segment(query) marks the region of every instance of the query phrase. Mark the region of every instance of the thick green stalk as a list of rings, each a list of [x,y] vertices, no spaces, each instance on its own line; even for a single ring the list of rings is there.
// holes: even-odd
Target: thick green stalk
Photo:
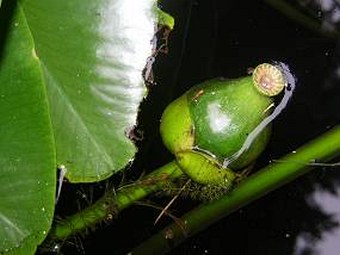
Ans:
[[[95,203],[82,211],[63,220],[57,223],[52,229],[49,238],[57,240],[63,240],[87,228],[92,226],[101,221],[112,218],[121,211],[129,206],[133,203],[156,191],[161,189],[168,182],[180,177],[183,173],[178,167],[175,161],[173,161],[154,171],[143,179],[121,189],[115,194],[108,192],[100,199]]]
[[[143,243],[132,251],[131,254],[164,254],[191,236],[249,203],[255,200],[308,172],[312,167],[307,165],[317,159],[324,161],[340,155],[340,127],[336,127],[318,138],[297,150],[297,151],[284,157],[278,162],[269,165],[243,181],[230,193],[217,200],[204,204],[184,215],[181,219],[185,224],[185,232],[182,227],[174,223],[170,225]]]

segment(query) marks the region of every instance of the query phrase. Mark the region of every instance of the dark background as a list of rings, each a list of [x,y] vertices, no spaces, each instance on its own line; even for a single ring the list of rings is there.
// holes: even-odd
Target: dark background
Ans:
[[[158,130],[160,116],[167,104],[195,84],[207,79],[220,76],[230,78],[244,76],[248,68],[264,62],[281,61],[288,64],[298,80],[296,91],[289,105],[274,122],[272,138],[267,148],[258,160],[255,169],[265,165],[270,161],[290,152],[339,123],[340,117],[340,81],[336,74],[340,57],[337,41],[310,30],[295,22],[262,1],[188,0],[177,1],[163,0],[161,6],[176,18],[176,26],[169,39],[169,53],[160,55],[154,69],[156,85],[150,86],[150,94],[141,107],[138,129],[144,132],[144,140],[138,143],[140,150],[129,174],[131,178],[137,178],[141,172],[155,169],[173,158],[161,143]],[[316,184],[329,192],[336,194],[336,187],[340,179],[335,169],[319,168],[311,173],[298,179],[222,220],[190,239],[174,250],[171,254],[276,254],[281,255],[293,254],[296,236],[302,232],[306,232],[317,238],[337,224],[332,217],[322,212],[322,208],[307,204],[306,198],[315,188]],[[153,222],[160,212],[146,206],[134,206],[120,213],[118,220],[100,225],[85,237],[76,237],[62,245],[61,254],[124,254],[170,222],[168,218],[163,218],[157,226],[153,226]],[[174,214],[180,216],[182,212],[190,209],[196,203],[186,199],[179,199],[171,209]],[[171,198],[151,197],[152,202],[164,207]],[[83,192],[73,191],[82,199],[88,190],[85,186]],[[100,193],[104,185],[100,184],[96,193]],[[302,254],[314,254],[308,248]],[[62,204],[56,212],[63,213]]]

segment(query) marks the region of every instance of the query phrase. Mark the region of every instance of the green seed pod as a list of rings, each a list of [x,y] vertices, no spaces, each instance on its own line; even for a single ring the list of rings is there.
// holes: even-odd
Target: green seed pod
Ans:
[[[237,79],[229,80],[216,79],[207,81],[192,88],[168,106],[162,116],[160,130],[164,144],[171,152],[175,154],[180,166],[184,172],[196,182],[206,185],[219,183],[227,178],[234,182],[235,177],[225,168],[221,169],[224,161],[237,155],[237,157],[232,159],[227,167],[236,170],[241,169],[252,163],[264,149],[269,139],[270,125],[267,126],[257,134],[246,149],[242,150],[243,146],[253,130],[271,113],[270,107],[274,104],[271,96],[276,95],[282,91],[286,85],[284,77],[279,68],[269,64],[261,64],[254,70],[253,75]]]
[[[188,105],[191,115],[195,132],[194,146],[202,150],[207,151],[214,155],[220,161],[232,155],[241,148],[247,137],[251,132],[270,112],[268,109],[273,102],[271,98],[260,93],[254,86],[252,77],[246,77],[240,79],[223,81],[219,80],[208,81],[194,87],[187,92]],[[230,167],[234,169],[240,169],[251,163],[262,151],[267,143],[269,136],[270,128],[266,128],[253,142],[249,150],[239,157]],[[197,98],[197,93],[202,94]]]

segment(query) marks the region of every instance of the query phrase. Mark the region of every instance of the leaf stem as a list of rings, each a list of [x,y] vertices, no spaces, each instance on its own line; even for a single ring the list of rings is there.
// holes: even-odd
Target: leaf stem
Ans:
[[[110,219],[135,202],[160,189],[165,186],[169,182],[183,175],[182,171],[178,167],[175,161],[172,161],[156,170],[142,179],[132,184],[122,188],[115,194],[112,192],[106,192],[105,195],[92,205],[76,214],[68,217],[59,222],[54,226],[52,228],[49,235],[49,239],[58,240],[63,240],[73,235],[106,219]]]
[[[184,215],[181,219],[186,225],[186,231],[174,223],[170,225],[144,242],[139,246],[132,250],[130,254],[163,254],[169,251],[184,241],[189,237],[203,230],[217,221],[244,206],[304,174],[310,171],[313,168],[308,164],[315,161],[315,159],[325,161],[340,155],[340,125],[331,130],[297,150],[296,153],[291,153],[284,157],[278,162],[269,165],[246,179],[241,183],[230,193],[217,200],[204,204]]]

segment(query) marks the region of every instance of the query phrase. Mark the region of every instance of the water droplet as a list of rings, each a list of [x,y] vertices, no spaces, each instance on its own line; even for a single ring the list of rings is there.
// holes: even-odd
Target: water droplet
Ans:
[[[320,10],[317,11],[317,15],[320,19],[322,16],[322,11]]]
[[[52,251],[55,252],[59,252],[61,247],[59,244],[55,244],[52,248]]]
[[[45,212],[45,208],[43,206],[41,210],[44,212]]]

